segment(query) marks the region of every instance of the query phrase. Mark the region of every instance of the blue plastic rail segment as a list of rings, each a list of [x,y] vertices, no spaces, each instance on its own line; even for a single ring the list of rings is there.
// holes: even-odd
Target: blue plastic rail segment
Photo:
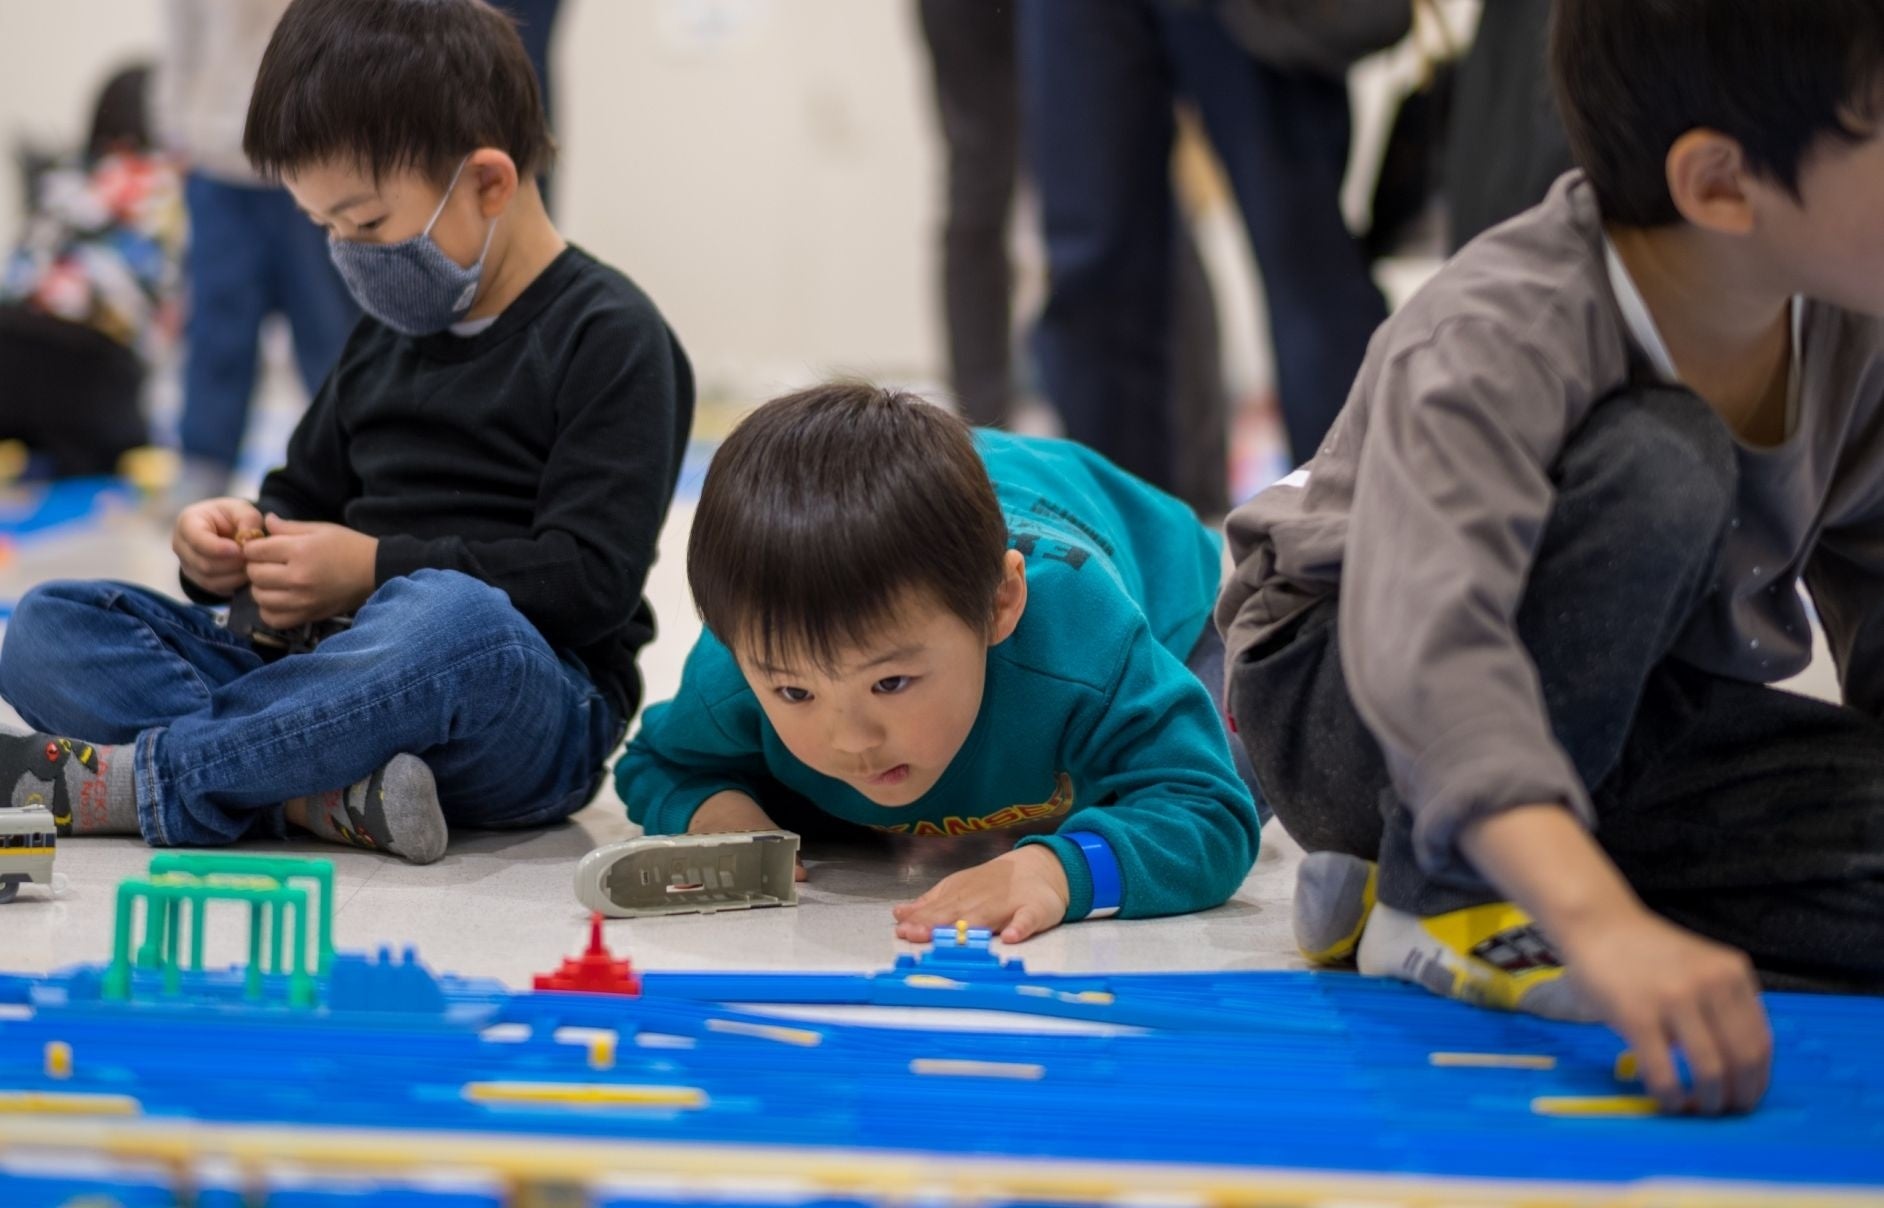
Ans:
[[[60,480],[23,489],[13,498],[0,498],[0,536],[18,538],[34,537],[65,526],[96,518],[109,502],[134,503],[137,495],[125,482],[115,478],[99,477]]]
[[[641,995],[513,992],[500,984],[433,973],[412,954],[338,955],[305,1009],[290,1009],[285,974],[271,974],[258,999],[244,998],[248,970],[133,971],[129,1001],[107,999],[102,969],[84,965],[49,976],[0,976],[0,1121],[48,1101],[110,1103],[149,1118],[306,1129],[431,1130],[506,1138],[542,1137],[935,1154],[1618,1184],[1653,1178],[1884,1189],[1884,999],[1767,995],[1778,1056],[1768,1097],[1758,1112],[1732,1119],[1555,1116],[1536,1109],[1539,1100],[1618,1099],[1641,1091],[1616,1071],[1620,1043],[1608,1029],[1479,1010],[1401,984],[1332,973],[1034,974],[995,951],[987,931],[940,928],[933,947],[874,974],[643,973]],[[988,1010],[1105,1025],[1090,1029],[901,1027],[784,1015],[771,1005],[867,1004]]]

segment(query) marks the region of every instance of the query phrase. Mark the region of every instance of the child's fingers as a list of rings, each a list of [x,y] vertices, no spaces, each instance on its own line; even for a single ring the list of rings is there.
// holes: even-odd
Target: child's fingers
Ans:
[[[292,629],[310,619],[305,609],[293,604],[275,606],[262,604],[258,595],[257,599],[259,615],[264,624],[272,628],[283,630]]]
[[[952,913],[946,901],[934,902],[920,899],[914,902],[906,903],[893,909],[893,916],[901,923],[916,927],[929,927],[943,921],[953,922],[956,916]],[[945,921],[942,915],[950,915]]]
[[[278,593],[285,592],[289,587],[289,570],[284,564],[272,562],[260,561],[249,563],[247,567],[248,577],[257,590],[258,602],[262,592]]]
[[[178,518],[175,546],[193,551],[202,557],[239,557],[240,549],[232,538],[232,533],[219,532],[217,515],[213,512],[191,511]]]
[[[289,538],[281,536],[265,536],[250,539],[238,548],[238,554],[251,563],[286,563],[290,558],[292,543]]]
[[[228,499],[220,502],[218,508],[219,522],[225,529],[225,535],[232,536],[238,533],[261,530],[264,526],[264,520],[259,510],[246,500]]]
[[[801,861],[795,860],[794,865],[794,880],[797,882],[804,882],[808,880],[808,876],[805,865]]]
[[[180,565],[191,580],[208,590],[220,594],[225,594],[245,581],[245,567],[240,558],[230,559],[206,557],[186,544],[179,544],[176,551]]]
[[[1017,944],[1050,928],[1053,923],[1046,918],[1045,912],[1030,904],[1025,904],[1018,909],[1001,933],[1002,943]]]
[[[213,577],[227,577],[242,566],[240,558],[230,559],[207,554],[186,543],[181,543],[176,550],[180,563],[195,581],[208,587],[206,580]]]
[[[1692,1082],[1689,1106],[1704,1115],[1718,1115],[1725,1105],[1726,1062],[1720,1045],[1708,1020],[1697,1003],[1689,1002],[1672,1012],[1671,1025],[1681,1052],[1686,1061]]]
[[[212,533],[192,534],[187,546],[204,564],[225,563],[239,563],[243,560],[242,549],[234,540],[218,536]]]
[[[1770,1076],[1772,1049],[1771,1029],[1755,984],[1750,979],[1736,992],[1704,1000],[1703,1008],[1710,1015],[1716,1031],[1723,1039],[1728,1062],[1728,1110],[1751,1111],[1764,1096]]]
[[[893,914],[899,922],[899,929],[907,927],[918,942],[928,939],[931,928],[965,922],[972,927],[985,927],[1006,922],[1006,916],[991,921],[990,913],[977,894],[972,896],[944,881],[916,900],[893,908]]]
[[[1617,1022],[1617,1028],[1637,1058],[1638,1066],[1646,1091],[1655,1097],[1665,1112],[1679,1112],[1685,1108],[1686,1093],[1675,1068],[1669,1039],[1659,1016],[1651,1015],[1645,1017]]]
[[[893,912],[899,920],[919,918],[938,910],[946,911],[957,896],[954,874],[936,884],[913,900],[893,907]]]

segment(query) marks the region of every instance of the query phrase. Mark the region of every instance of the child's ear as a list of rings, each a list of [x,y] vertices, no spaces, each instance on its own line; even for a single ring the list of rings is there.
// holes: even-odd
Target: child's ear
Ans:
[[[514,160],[505,152],[497,148],[485,147],[477,150],[468,158],[467,171],[475,180],[481,215],[487,219],[497,217],[507,208],[519,189],[519,174]]]
[[[1739,141],[1709,129],[1695,129],[1684,134],[1671,146],[1665,161],[1668,188],[1678,211],[1693,226],[1719,234],[1739,236],[1750,234],[1754,227],[1754,206],[1749,186],[1758,187]]]
[[[1012,635],[1025,610],[1027,599],[1027,585],[1024,556],[1018,551],[1010,549],[1004,553],[1001,581],[997,591],[989,641],[989,646],[998,645]]]

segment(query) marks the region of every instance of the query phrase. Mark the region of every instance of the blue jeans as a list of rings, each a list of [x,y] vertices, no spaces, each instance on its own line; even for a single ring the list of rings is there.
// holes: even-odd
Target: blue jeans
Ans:
[[[297,208],[285,189],[230,184],[192,173],[185,184],[192,233],[186,260],[188,296],[184,398],[178,438],[186,454],[225,466],[235,466],[244,437],[257,376],[258,340],[262,321],[271,313],[284,313],[290,325],[300,377],[311,398],[332,369],[360,313],[330,261],[324,235]]]
[[[1179,457],[1169,396],[1174,204],[1170,173],[1175,101],[1193,101],[1233,187],[1267,297],[1281,406],[1295,460],[1312,457],[1347,397],[1373,331],[1387,313],[1363,253],[1343,222],[1339,199],[1351,131],[1347,91],[1343,81],[1278,71],[1259,62],[1233,40],[1210,6],[1181,5],[1167,0],[1031,0],[1018,9],[1024,129],[1029,167],[1041,200],[1051,292],[1032,339],[1046,390],[1072,436],[1152,484],[1171,490]]]
[[[0,647],[0,693],[37,729],[103,745],[135,743],[139,826],[153,846],[218,845],[281,832],[284,800],[353,785],[399,753],[417,754],[433,769],[446,818],[455,827],[515,828],[561,820],[591,800],[626,723],[577,662],[556,653],[500,590],[457,572],[427,571],[385,583],[359,611],[352,628],[325,641],[317,650],[268,663],[206,610],[135,586],[102,581],[55,581],[32,590],[20,603]]]

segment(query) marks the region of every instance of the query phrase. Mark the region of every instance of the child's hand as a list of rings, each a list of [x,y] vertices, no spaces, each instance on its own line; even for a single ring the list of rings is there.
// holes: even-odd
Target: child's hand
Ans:
[[[720,833],[778,829],[777,825],[752,798],[743,793],[729,790],[717,793],[705,801],[695,812],[688,826],[689,834]],[[794,880],[802,882],[808,879],[802,860],[795,857]]]
[[[1745,954],[1695,935],[1651,913],[1587,831],[1562,807],[1536,803],[1478,819],[1461,832],[1460,845],[1480,873],[1532,914],[1553,942],[1569,973],[1603,1019],[1633,1047],[1647,1088],[1668,1111],[1750,1111],[1765,1093],[1771,1066],[1771,1036],[1752,966]],[[1692,1077],[1691,1092],[1680,1085],[1670,1048],[1680,1048]]]
[[[894,907],[897,938],[912,942],[929,942],[933,928],[964,921],[971,927],[994,929],[1003,943],[1015,944],[1054,928],[1065,919],[1070,892],[1063,866],[1051,848],[1037,844],[1018,848],[980,865],[946,877],[917,900]]]
[[[1757,1106],[1768,1085],[1772,1055],[1772,1037],[1751,962],[1743,953],[1687,931],[1640,908],[1600,929],[1562,942],[1569,971],[1607,1021],[1633,1048],[1646,1088],[1668,1112],[1745,1112]],[[1686,1062],[1693,1086],[1683,1088],[1670,1055],[1678,1047]]]
[[[269,516],[266,536],[249,539],[241,550],[247,560],[247,578],[264,624],[284,630],[357,610],[374,591],[377,539],[337,524],[291,521]]]
[[[172,547],[184,572],[190,580],[208,592],[223,596],[231,595],[249,582],[243,547],[237,535],[261,529],[263,521],[260,511],[250,502],[235,498],[218,498],[199,502],[183,509],[173,530]]]

